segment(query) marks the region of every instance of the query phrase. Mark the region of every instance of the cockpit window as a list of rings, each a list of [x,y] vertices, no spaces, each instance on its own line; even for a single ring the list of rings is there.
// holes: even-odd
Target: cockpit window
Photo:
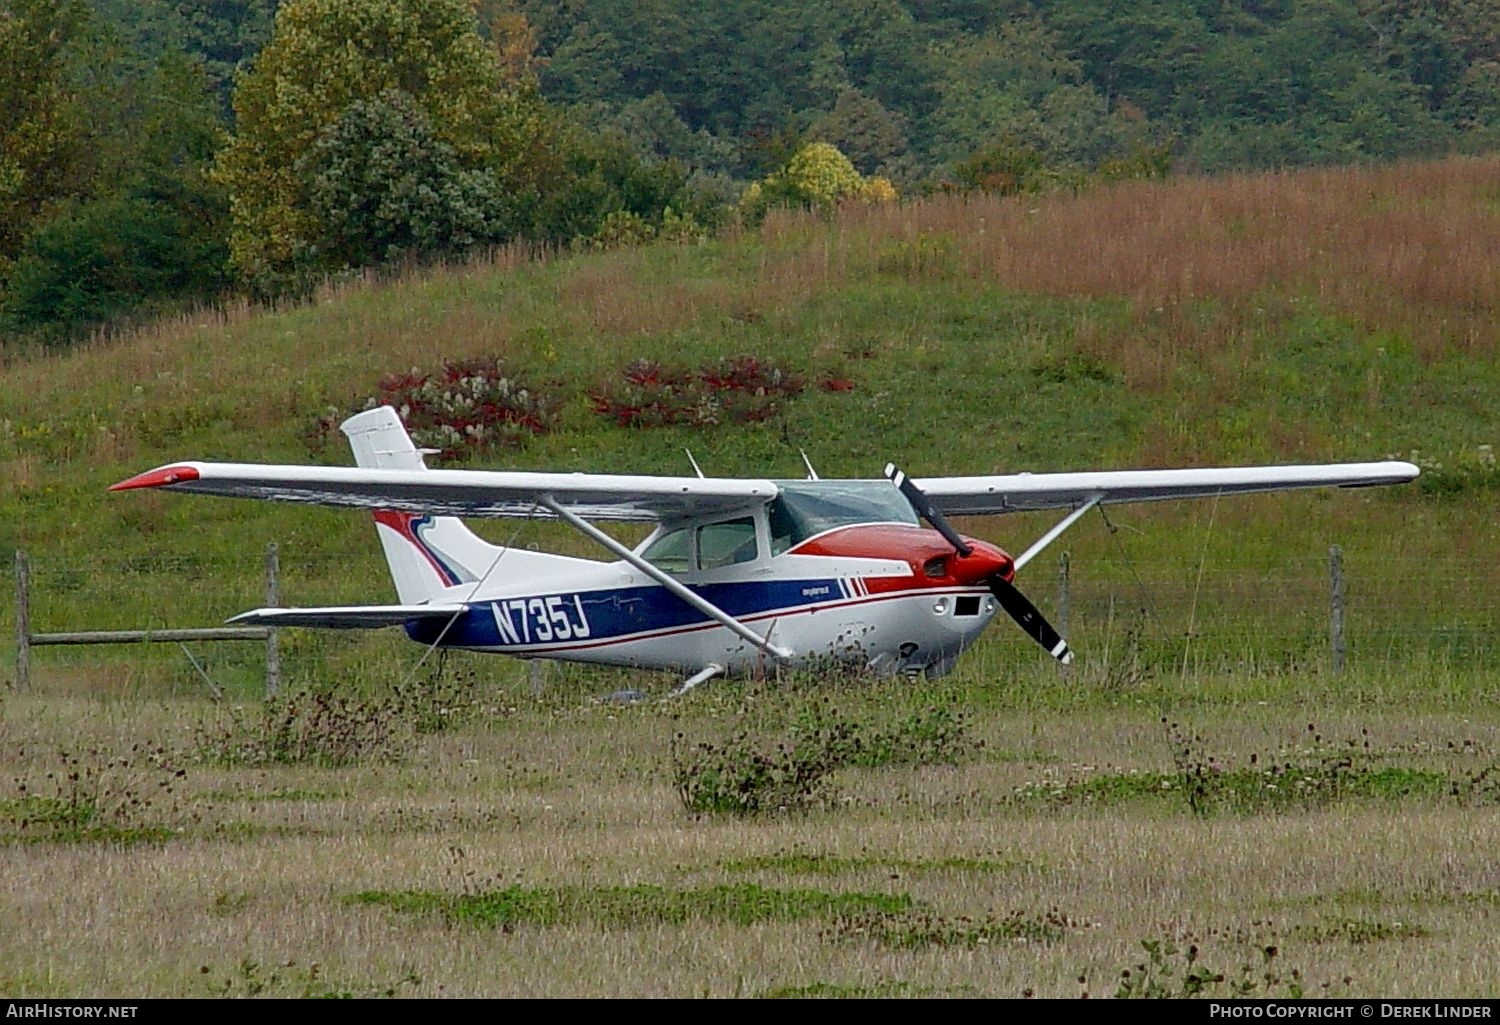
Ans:
[[[641,554],[641,558],[662,570],[672,573],[688,572],[691,568],[691,530],[687,528],[681,528],[664,533],[654,540]]]
[[[757,546],[754,519],[750,516],[699,527],[698,535],[699,560],[701,569],[711,569],[755,560],[757,556]]]
[[[810,537],[835,527],[871,523],[897,523],[918,525],[917,516],[905,498],[895,486],[886,481],[779,481],[780,494],[767,506],[773,556],[781,554]]]

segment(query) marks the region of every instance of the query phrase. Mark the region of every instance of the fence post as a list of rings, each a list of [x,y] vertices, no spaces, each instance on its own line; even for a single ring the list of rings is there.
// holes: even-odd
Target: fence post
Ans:
[[[533,697],[538,698],[542,695],[544,687],[544,667],[541,661],[533,659],[528,661],[528,675],[531,692]]]
[[[29,566],[25,551],[17,550],[15,556],[16,614],[17,651],[16,660],[16,690],[25,691],[30,689],[29,677],[30,641],[29,612]]]
[[[274,627],[267,630],[266,645],[266,669],[265,690],[266,698],[274,697],[279,691],[281,683],[281,666],[278,643],[278,632]],[[265,560],[266,576],[266,599],[267,607],[277,607],[280,601],[279,594],[279,557],[277,544],[273,542],[267,545]]]
[[[1068,636],[1069,625],[1070,581],[1070,554],[1065,550],[1059,557],[1059,588],[1057,614],[1058,632],[1066,640]],[[1059,668],[1063,675],[1067,674],[1069,667],[1059,663]]]
[[[1346,653],[1344,623],[1344,610],[1345,586],[1342,563],[1342,552],[1340,546],[1332,545],[1329,554],[1329,566],[1331,595],[1330,618],[1330,637],[1333,672],[1339,675],[1344,671]]]
[[[1066,638],[1069,624],[1070,554],[1065,550],[1059,557],[1059,593],[1057,615],[1059,633]]]

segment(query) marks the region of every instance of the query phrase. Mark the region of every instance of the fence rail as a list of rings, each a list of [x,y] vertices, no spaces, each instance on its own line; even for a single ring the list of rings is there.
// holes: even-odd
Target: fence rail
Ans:
[[[194,641],[260,641],[266,645],[265,693],[268,697],[277,694],[282,680],[277,630],[265,627],[226,627],[44,632],[33,632],[31,628],[31,584],[30,561],[26,551],[16,551],[15,556],[16,603],[16,688],[23,691],[30,689],[31,648],[42,646],[172,642],[182,644]],[[267,545],[265,560],[267,607],[275,607],[279,601],[279,557],[277,544]],[[202,674],[202,666],[184,649],[195,668]],[[204,674],[209,686],[217,692],[217,686]]]

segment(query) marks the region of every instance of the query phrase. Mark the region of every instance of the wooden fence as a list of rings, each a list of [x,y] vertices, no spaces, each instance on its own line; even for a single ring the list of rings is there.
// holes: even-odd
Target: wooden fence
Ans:
[[[218,627],[187,629],[33,632],[31,621],[31,590],[29,560],[26,552],[15,552],[16,625],[16,689],[23,692],[30,689],[30,649],[39,646],[177,642],[217,698],[219,688],[187,648],[186,643],[192,641],[257,641],[266,644],[265,691],[268,697],[279,693],[281,682],[281,663],[276,629],[264,627]],[[267,545],[265,559],[266,605],[271,608],[279,604],[279,558],[277,544]]]

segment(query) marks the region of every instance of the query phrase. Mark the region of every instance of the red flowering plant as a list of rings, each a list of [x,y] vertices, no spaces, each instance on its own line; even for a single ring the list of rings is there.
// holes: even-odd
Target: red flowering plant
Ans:
[[[356,407],[358,411],[388,404],[396,409],[418,447],[438,450],[443,458],[456,458],[466,454],[518,447],[530,436],[556,430],[560,419],[560,401],[533,386],[496,359],[486,357],[445,362],[437,372],[423,375],[414,367],[410,372],[386,374],[379,383],[377,393]],[[338,434],[338,424],[348,415],[332,407],[305,432],[310,448],[319,449]]]
[[[803,390],[802,379],[769,361],[748,354],[716,360],[695,369],[669,368],[655,361],[638,360],[625,367],[618,378],[607,382],[589,392],[595,412],[623,427],[652,427],[679,424],[706,426],[724,423],[750,423],[768,420],[780,411],[785,401]]]

